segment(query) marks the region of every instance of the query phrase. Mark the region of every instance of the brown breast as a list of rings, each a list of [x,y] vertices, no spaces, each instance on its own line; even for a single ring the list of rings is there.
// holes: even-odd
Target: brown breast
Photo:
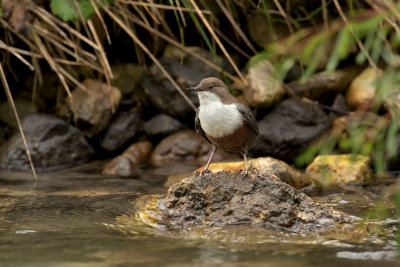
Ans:
[[[227,151],[232,152],[246,153],[247,155],[248,150],[254,142],[256,137],[256,133],[250,128],[244,124],[235,131],[235,132],[229,135],[222,137],[218,138],[214,138],[211,136],[206,134],[211,143],[217,146],[219,149]]]

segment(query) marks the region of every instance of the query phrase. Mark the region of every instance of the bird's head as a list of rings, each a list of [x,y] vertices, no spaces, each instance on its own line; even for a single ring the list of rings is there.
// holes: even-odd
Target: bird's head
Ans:
[[[195,92],[197,93],[200,101],[200,105],[203,103],[207,103],[217,101],[224,102],[228,100],[232,101],[233,96],[230,93],[228,88],[224,82],[217,78],[213,77],[208,77],[210,78],[205,78],[201,80],[198,86],[187,88],[188,91]]]

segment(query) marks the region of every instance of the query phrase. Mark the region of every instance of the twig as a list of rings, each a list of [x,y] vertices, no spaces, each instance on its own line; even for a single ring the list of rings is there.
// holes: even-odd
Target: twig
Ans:
[[[0,73],[1,79],[7,95],[8,100],[13,110],[18,126],[25,148],[30,164],[31,169],[34,177],[35,179],[35,186],[37,183],[37,175],[35,169],[28,146],[23,130],[22,125],[20,121],[12,95],[4,72],[2,64],[0,62]]]
[[[210,25],[210,24],[206,19],[203,14],[194,0],[190,0],[190,1],[196,12],[199,16],[209,31],[213,38],[216,42],[228,60],[235,70],[238,75],[246,86],[247,85],[249,84],[242,74],[235,63],[232,59],[229,54],[226,50],[224,46],[219,39],[215,32]]]
[[[257,52],[257,51],[251,43],[240,27],[236,22],[232,16],[228,11],[224,5],[222,4],[221,0],[216,0],[217,3],[235,30],[246,44],[255,55]]]

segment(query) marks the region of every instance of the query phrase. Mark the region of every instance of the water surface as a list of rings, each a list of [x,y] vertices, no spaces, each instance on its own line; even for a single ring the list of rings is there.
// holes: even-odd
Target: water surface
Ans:
[[[332,234],[328,236],[301,236],[283,232],[279,233],[256,227],[239,226],[235,227],[216,227],[204,229],[204,236],[188,232],[172,232],[152,228],[135,221],[135,201],[140,197],[151,194],[162,194],[167,190],[163,185],[168,176],[196,169],[194,164],[185,164],[156,168],[144,167],[137,170],[137,175],[130,177],[113,177],[100,175],[103,162],[83,168],[55,173],[41,174],[36,185],[31,174],[6,172],[0,172],[0,266],[126,266],[130,265],[149,266],[207,266],[211,264],[222,264],[226,266],[363,266],[400,266],[394,233],[396,223],[380,222],[383,228],[382,233],[376,231],[363,241]],[[379,190],[365,190],[360,188],[353,191],[333,192],[315,199],[360,217],[379,199],[378,194]],[[358,229],[367,229],[364,225]]]

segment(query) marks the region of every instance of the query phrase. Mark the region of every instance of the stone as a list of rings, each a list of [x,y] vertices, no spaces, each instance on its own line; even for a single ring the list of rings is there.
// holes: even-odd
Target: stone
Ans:
[[[255,169],[258,173],[262,174],[275,175],[284,182],[287,183],[297,189],[303,188],[312,184],[310,177],[293,168],[284,162],[280,160],[269,157],[262,157],[254,159],[248,160],[248,165],[249,169]],[[237,172],[245,169],[245,164],[243,160],[239,162],[222,162],[210,163],[209,170],[213,172],[226,171],[233,171]],[[205,166],[201,166],[203,167],[198,168],[197,171],[202,171]]]
[[[346,96],[346,101],[348,105],[351,109],[355,109],[359,107],[364,104],[371,105],[374,99],[377,90],[377,86],[376,82],[383,73],[384,72],[380,69],[375,70],[374,68],[367,68],[361,72],[351,83],[347,91]]]
[[[127,112],[119,112],[116,116],[114,120],[113,120],[103,136],[100,144],[102,148],[108,151],[114,151],[122,147],[134,138],[134,137],[138,131],[140,126],[141,118],[139,113],[134,111]]]
[[[265,14],[257,13],[253,13],[247,16],[247,26],[250,38],[260,47],[265,48],[266,45],[282,39],[290,35],[290,32],[287,26],[280,23],[274,23],[272,27],[273,27],[274,31],[272,37],[269,29],[268,22]]]
[[[121,91],[122,95],[128,95],[132,94],[142,81],[145,70],[143,67],[133,63],[125,63],[121,64],[115,64],[111,66],[114,77],[112,81],[112,84]]]
[[[35,103],[34,103],[29,99],[25,97],[19,96],[18,96],[13,99],[16,107],[19,118],[21,120],[26,116],[33,113],[37,113],[38,112],[38,108]],[[18,126],[16,118],[14,113],[9,103],[7,102],[2,102],[0,105],[0,120],[9,126],[14,128]]]
[[[274,105],[281,100],[285,93],[286,92],[282,85],[282,82],[274,78],[274,68],[272,64],[267,60],[263,60],[258,62],[249,68],[246,76],[249,86],[246,87],[244,91],[244,97],[245,101],[249,106],[256,107],[269,107]]]
[[[193,175],[172,186],[165,195],[161,196],[154,204],[151,212],[146,212],[146,207],[139,212],[139,217],[146,221],[151,222],[155,225],[164,225],[169,229],[189,229],[201,225],[257,225],[276,230],[294,232],[319,232],[328,230],[341,224],[355,222],[358,218],[334,209],[326,205],[315,202],[310,198],[282,181],[274,175],[250,173],[248,177],[243,177],[243,173],[235,173],[222,171],[215,174],[207,174],[201,177]]]
[[[255,156],[263,156],[267,155],[290,162],[292,161],[313,141],[324,134],[331,124],[328,117],[322,109],[315,105],[294,99],[287,99],[280,103],[258,123],[260,133],[250,151]]]
[[[352,81],[360,72],[360,68],[351,66],[347,68],[339,69],[335,71],[331,72],[320,72],[316,73],[309,78],[306,82],[299,81],[294,81],[287,84],[288,87],[297,95],[302,97],[306,97],[312,100],[320,100],[323,98],[329,98],[333,97],[337,94],[345,91],[348,87]]]
[[[81,83],[86,87],[86,91],[79,87],[76,88],[72,93],[72,99],[69,99],[68,104],[73,113],[75,122],[78,127],[90,137],[96,136],[108,126],[111,120],[121,101],[121,93],[118,88],[113,87],[99,81],[87,79]]]
[[[88,161],[94,153],[93,149],[87,142],[83,133],[73,126],[58,118],[47,114],[32,114],[26,116],[22,123],[22,125],[27,143],[29,148],[33,163],[37,171],[49,171],[62,169],[78,165]],[[0,148],[0,168],[5,169],[21,171],[30,171],[30,165],[22,139],[18,132]]]
[[[211,154],[212,148],[210,144],[206,141],[198,134],[194,131],[190,130],[182,130],[163,139],[156,147],[153,152],[151,156],[151,163],[157,165],[165,163],[174,161],[191,160],[196,159],[202,162],[206,162]],[[217,152],[214,158],[216,161],[221,160],[225,157],[223,153]]]
[[[134,143],[120,155],[115,158],[105,165],[104,169],[103,169],[102,173],[108,175],[114,175],[129,176],[134,174],[137,166],[146,162],[152,150],[152,144],[148,141],[141,141],[143,142]]]
[[[306,172],[318,184],[323,186],[347,184],[355,184],[359,185],[366,184],[372,181],[372,173],[370,167],[369,168],[370,161],[369,157],[361,155],[345,154],[340,155],[318,155],[311,164],[307,167]]]
[[[174,133],[185,128],[186,128],[186,126],[174,118],[168,115],[164,114],[158,114],[144,124],[144,130],[148,137],[164,137],[166,136]]]

